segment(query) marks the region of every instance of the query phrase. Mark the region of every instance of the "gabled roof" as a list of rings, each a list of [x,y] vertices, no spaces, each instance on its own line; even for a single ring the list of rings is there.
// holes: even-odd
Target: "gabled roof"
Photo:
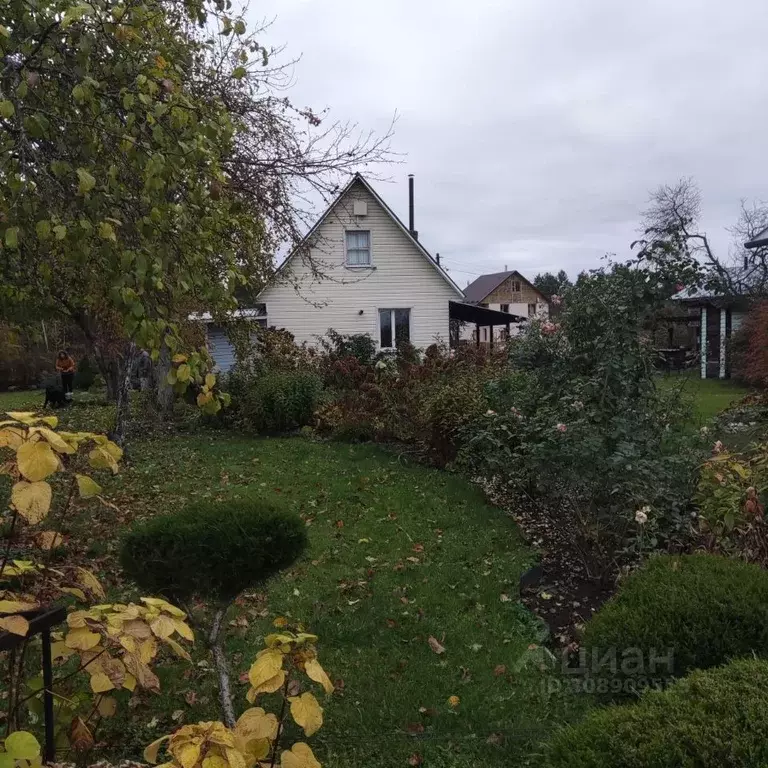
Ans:
[[[745,248],[751,249],[766,246],[768,246],[768,226],[763,231],[759,232],[754,238],[745,244]]]
[[[483,275],[479,277],[464,289],[464,294],[468,302],[480,303],[509,277],[514,276],[525,282],[545,298],[543,294],[530,283],[525,277],[515,270]]]
[[[460,297],[464,298],[464,293],[432,256],[421,243],[410,231],[377,193],[366,179],[360,173],[356,173],[345,187],[330,204],[314,225],[285,259],[275,273],[275,278],[282,272],[294,256],[310,239],[328,217],[341,199],[348,193],[355,183],[360,183],[390,217],[416,248],[420,255],[427,260],[440,276]],[[271,280],[259,294],[258,298],[271,286]]]

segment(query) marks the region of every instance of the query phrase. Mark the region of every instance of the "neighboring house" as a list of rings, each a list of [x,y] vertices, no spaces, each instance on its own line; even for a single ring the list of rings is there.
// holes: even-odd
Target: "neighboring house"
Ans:
[[[400,340],[406,340],[416,347],[424,348],[438,341],[450,343],[451,321],[505,327],[523,319],[510,314],[464,304],[464,294],[420,242],[413,225],[413,178],[409,177],[410,221],[407,228],[362,176],[357,173],[276,272],[275,277],[255,299],[265,309],[255,317],[266,326],[290,330],[297,343],[312,346],[331,328],[342,334],[370,334],[380,350],[395,350]],[[231,367],[233,356],[223,332],[213,326],[209,331],[209,345],[219,368],[226,370]]]
[[[547,297],[517,271],[507,271],[482,275],[464,289],[465,300],[477,305],[504,312],[515,314],[524,319],[529,319],[534,317],[549,318],[549,306]],[[490,328],[482,326],[478,329],[465,327],[462,331],[462,339],[477,339],[477,333],[480,332],[479,342],[489,342],[491,337]],[[523,323],[513,324],[512,333],[518,333]]]

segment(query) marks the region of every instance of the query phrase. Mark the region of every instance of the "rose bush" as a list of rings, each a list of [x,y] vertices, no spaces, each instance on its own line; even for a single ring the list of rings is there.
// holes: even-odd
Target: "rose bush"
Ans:
[[[582,276],[569,293],[558,323],[535,323],[511,345],[510,360],[513,370],[486,387],[491,410],[462,429],[458,466],[523,503],[533,498],[557,516],[566,515],[580,533],[580,546],[594,565],[607,570],[624,557],[661,547],[677,549],[691,537],[690,503],[702,450],[701,438],[686,428],[687,408],[680,395],[656,389],[651,349],[643,332],[646,318],[664,294],[651,272],[619,266]],[[642,520],[634,516],[642,508]]]

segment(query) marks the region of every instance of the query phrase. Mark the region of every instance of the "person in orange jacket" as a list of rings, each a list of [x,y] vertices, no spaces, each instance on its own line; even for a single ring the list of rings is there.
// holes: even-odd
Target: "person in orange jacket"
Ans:
[[[72,399],[73,385],[76,366],[74,359],[64,350],[60,350],[58,354],[55,363],[56,371],[60,373],[62,382],[62,386],[66,400]]]

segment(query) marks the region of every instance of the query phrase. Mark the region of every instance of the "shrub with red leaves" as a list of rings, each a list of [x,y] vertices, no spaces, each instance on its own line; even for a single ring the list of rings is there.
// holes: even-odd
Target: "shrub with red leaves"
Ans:
[[[750,309],[744,320],[740,329],[732,336],[730,347],[733,375],[739,379],[753,386],[764,388],[768,386],[768,301],[762,301]]]

